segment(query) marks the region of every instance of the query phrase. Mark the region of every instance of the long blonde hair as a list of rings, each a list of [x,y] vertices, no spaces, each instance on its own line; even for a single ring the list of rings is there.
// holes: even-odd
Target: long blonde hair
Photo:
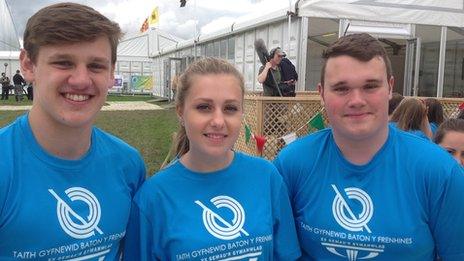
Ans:
[[[185,100],[189,93],[190,88],[193,84],[194,76],[199,76],[210,74],[228,74],[234,76],[239,82],[243,97],[244,93],[244,80],[242,74],[231,64],[225,60],[212,57],[206,57],[208,58],[203,58],[192,63],[180,77],[175,100],[177,110],[183,108]],[[180,158],[183,155],[189,151],[189,140],[186,134],[185,128],[180,122],[179,124],[177,134],[174,143],[175,155]]]
[[[414,98],[404,98],[400,103],[397,108],[393,112],[391,117],[391,121],[397,123],[397,127],[401,129],[406,131],[413,130],[421,130],[422,124],[424,117],[426,117],[427,113],[425,104],[421,100]]]

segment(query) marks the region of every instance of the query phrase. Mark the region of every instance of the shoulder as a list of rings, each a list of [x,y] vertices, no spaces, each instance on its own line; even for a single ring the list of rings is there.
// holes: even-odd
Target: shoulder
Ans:
[[[412,167],[423,170],[425,172],[429,172],[433,170],[441,172],[447,172],[446,170],[453,167],[456,162],[446,151],[436,144],[429,140],[401,130],[394,128],[392,129],[395,133],[393,142],[394,142],[395,149],[402,161]]]
[[[8,146],[4,146],[4,145],[13,141],[12,137],[16,135],[14,134],[19,131],[20,126],[20,122],[24,117],[25,119],[26,115],[22,115],[22,116],[17,117],[14,121],[5,126],[1,128],[0,129],[0,144],[2,144],[0,147],[0,152]]]
[[[333,138],[332,136],[331,129],[327,128],[316,132],[299,138],[295,141],[283,148],[281,152],[277,156],[278,161],[292,161],[296,160],[301,159],[303,155],[313,154],[318,152],[319,150],[324,149],[324,145],[325,145]]]
[[[118,137],[96,127],[94,127],[94,131],[95,139],[99,146],[104,146],[108,148],[111,148],[115,150],[114,152],[125,154],[129,153],[130,154],[139,154],[137,150],[133,147]]]
[[[243,152],[235,152],[235,154],[237,158],[238,163],[240,167],[247,168],[255,170],[262,170],[273,171],[275,170],[275,166],[268,160],[264,158],[259,157],[250,155]]]
[[[104,157],[118,164],[128,165],[134,168],[133,171],[135,173],[139,171],[141,174],[145,175],[145,165],[142,157],[138,150],[128,144],[121,139],[94,126],[93,131],[93,139],[96,144],[96,152],[98,156]]]

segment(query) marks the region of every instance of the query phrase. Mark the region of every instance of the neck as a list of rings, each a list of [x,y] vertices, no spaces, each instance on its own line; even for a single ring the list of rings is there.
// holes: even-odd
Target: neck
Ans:
[[[179,159],[183,165],[189,169],[198,172],[211,172],[223,169],[230,165],[234,157],[234,152],[231,150],[228,151],[225,156],[217,157],[202,156],[201,153],[195,153],[190,150]]]
[[[40,117],[36,111],[31,110],[29,114],[29,122],[34,136],[37,141],[44,150],[53,155],[60,158],[70,160],[76,160],[82,157],[90,149],[91,135],[91,126],[84,128],[75,128],[64,126],[51,120],[44,120],[44,117]]]
[[[386,125],[385,128],[374,137],[365,138],[360,140],[352,139],[338,135],[334,131],[333,133],[335,142],[346,159],[353,164],[358,165],[362,165],[367,164],[382,147],[385,143],[388,137],[389,128]]]

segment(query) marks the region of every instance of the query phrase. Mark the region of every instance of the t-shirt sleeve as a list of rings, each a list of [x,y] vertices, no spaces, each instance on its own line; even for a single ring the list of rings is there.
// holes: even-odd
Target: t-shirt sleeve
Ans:
[[[436,244],[438,254],[442,260],[464,260],[464,199],[463,195],[464,189],[464,168],[457,165],[451,169],[451,175],[446,176],[445,180],[436,182],[434,185],[431,181],[430,196],[430,225]]]
[[[152,225],[150,221],[143,212],[135,201],[133,201],[131,209],[130,217],[126,231],[123,254],[123,260],[131,261],[136,260],[144,261],[149,260],[159,260],[152,254],[153,252],[152,248],[153,244],[153,229]]]
[[[273,207],[274,223],[273,227],[274,233],[274,260],[296,260],[301,254],[296,233],[295,225],[290,204],[286,187],[278,173],[276,171],[273,185],[275,189],[273,196]]]
[[[277,169],[283,180],[286,185],[286,191],[288,192],[288,196],[289,196],[291,200],[293,197],[293,184],[291,181],[289,174],[292,172],[288,170],[289,165],[288,164],[286,165],[285,159],[285,155],[280,154],[274,159],[273,163]]]

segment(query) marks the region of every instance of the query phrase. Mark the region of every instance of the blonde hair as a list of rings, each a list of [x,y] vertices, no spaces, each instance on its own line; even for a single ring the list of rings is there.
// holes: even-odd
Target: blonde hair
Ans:
[[[245,91],[244,86],[244,80],[242,74],[231,64],[225,60],[212,57],[208,57],[196,61],[189,66],[184,73],[180,76],[177,88],[177,93],[175,98],[176,108],[181,108],[185,105],[185,100],[194,81],[195,76],[201,76],[211,74],[226,74],[234,76],[239,82],[243,97]],[[181,123],[179,125],[176,138],[174,142],[175,153],[177,157],[180,157],[189,151],[189,142],[185,128]]]
[[[397,123],[397,127],[401,129],[406,131],[413,130],[421,130],[422,122],[427,113],[425,104],[421,100],[414,98],[404,98],[400,103],[397,108],[393,112],[391,117],[391,121]]]

